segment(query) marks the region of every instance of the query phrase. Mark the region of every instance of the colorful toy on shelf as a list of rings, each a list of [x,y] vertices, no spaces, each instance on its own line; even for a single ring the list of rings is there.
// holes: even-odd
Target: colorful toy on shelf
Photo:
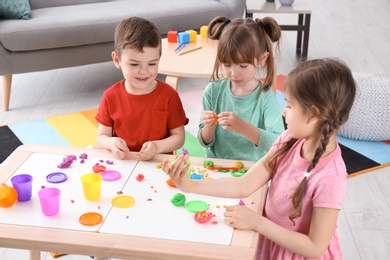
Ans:
[[[204,25],[206,26],[202,26],[200,29],[200,33],[201,37],[202,37],[206,38],[207,36],[207,34],[208,26]]]
[[[188,32],[190,36],[190,42],[196,42],[197,38],[197,32],[194,30],[186,30],[187,34]]]
[[[176,43],[178,38],[178,32],[176,31],[168,31],[167,36],[168,42],[171,42]]]
[[[179,43],[185,44],[190,42],[190,34],[187,32],[179,32],[178,35],[178,39]]]

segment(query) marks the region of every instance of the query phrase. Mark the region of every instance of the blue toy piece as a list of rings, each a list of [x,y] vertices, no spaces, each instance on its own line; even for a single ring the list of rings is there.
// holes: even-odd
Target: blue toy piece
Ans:
[[[179,32],[178,35],[178,39],[179,43],[185,44],[190,42],[190,34],[187,32]]]
[[[190,179],[194,179],[199,180],[200,179],[204,179],[204,175],[203,174],[199,174],[193,173],[190,175]]]

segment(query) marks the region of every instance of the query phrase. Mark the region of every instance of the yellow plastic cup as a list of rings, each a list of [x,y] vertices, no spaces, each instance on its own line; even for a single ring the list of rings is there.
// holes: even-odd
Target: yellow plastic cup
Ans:
[[[86,199],[92,201],[97,200],[100,198],[101,188],[102,177],[100,174],[96,173],[89,173],[81,176],[81,180],[83,188],[84,195]]]

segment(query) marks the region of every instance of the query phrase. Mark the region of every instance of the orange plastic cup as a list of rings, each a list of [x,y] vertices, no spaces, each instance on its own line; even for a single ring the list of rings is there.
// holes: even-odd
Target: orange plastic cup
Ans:
[[[0,207],[9,207],[13,205],[16,201],[18,197],[18,195],[17,191],[13,188],[3,183],[1,184],[0,185]]]

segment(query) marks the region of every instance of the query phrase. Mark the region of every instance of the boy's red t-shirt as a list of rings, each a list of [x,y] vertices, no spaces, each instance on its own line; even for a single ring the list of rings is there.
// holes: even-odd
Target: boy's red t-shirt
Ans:
[[[179,96],[176,90],[175,90],[167,84],[159,80],[156,89],[150,93],[143,95],[134,95],[127,92],[124,85],[125,79],[108,88],[104,93],[96,116],[96,120],[103,125],[113,128],[113,135],[121,138],[125,140],[130,150],[138,152],[141,148],[143,143],[147,141],[160,140],[169,136],[169,131],[183,125],[189,124]]]

